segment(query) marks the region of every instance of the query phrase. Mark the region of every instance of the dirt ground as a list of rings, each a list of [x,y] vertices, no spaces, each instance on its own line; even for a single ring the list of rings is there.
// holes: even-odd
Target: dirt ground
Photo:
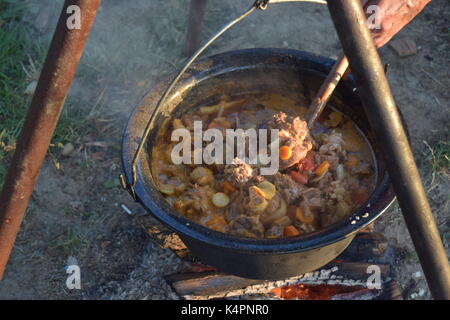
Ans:
[[[158,299],[177,298],[161,277],[184,267],[183,263],[168,250],[159,248],[150,242],[142,227],[119,206],[123,203],[136,214],[145,214],[116,183],[120,171],[120,140],[128,115],[144,93],[160,78],[181,65],[188,5],[188,0],[109,0],[103,1],[66,104],[67,115],[75,114],[83,121],[98,129],[94,135],[88,130],[72,143],[76,149],[68,156],[61,156],[61,149],[52,148],[42,170],[4,278],[0,283],[0,299]],[[406,119],[412,139],[412,145],[442,235],[448,250],[450,229],[449,210],[449,175],[433,171],[426,160],[430,153],[425,141],[431,146],[450,137],[449,76],[450,46],[449,21],[450,3],[446,0],[434,0],[417,19],[403,30],[397,37],[409,37],[418,44],[418,53],[401,59],[388,46],[380,50],[383,60],[390,65],[388,76],[397,102]],[[273,6],[263,12],[257,12],[220,39],[207,54],[241,48],[264,47],[286,47],[304,50],[335,58],[340,52],[340,46],[326,7],[293,3]],[[397,249],[396,278],[404,289],[406,298],[425,289],[422,299],[430,297],[424,278],[416,273],[421,270],[399,208],[395,206],[375,225]],[[28,0],[23,23],[40,35],[35,38],[36,43],[47,44],[53,32],[62,4],[61,0]],[[248,7],[252,1],[233,0],[227,1],[209,0],[203,34],[205,38]],[[75,257],[81,267],[82,290],[67,290],[65,283],[67,275],[64,269],[70,256]]]

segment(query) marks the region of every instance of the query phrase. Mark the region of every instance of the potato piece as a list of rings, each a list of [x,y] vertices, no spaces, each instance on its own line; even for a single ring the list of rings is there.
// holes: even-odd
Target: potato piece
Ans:
[[[262,182],[257,186],[261,192],[262,195],[265,199],[270,200],[275,196],[276,192],[276,188],[273,184],[266,180]]]
[[[161,184],[159,187],[160,192],[167,195],[173,195],[175,192],[175,186],[171,184]]]
[[[264,211],[267,207],[268,206],[268,202],[264,197],[262,194],[262,190],[255,186],[251,186],[249,189],[249,196],[250,200],[248,204],[249,209],[254,212],[260,212]]]
[[[210,169],[203,167],[197,167],[190,173],[190,178],[193,182],[198,184],[199,185],[205,185],[213,183],[215,179],[214,178],[213,173]]]
[[[221,208],[225,207],[230,203],[230,199],[225,193],[219,192],[217,193],[215,193],[212,197],[212,202],[217,208]]]
[[[360,135],[359,135],[355,129],[344,129],[346,130],[342,130],[343,140],[343,146],[347,151],[352,152],[356,152],[360,151],[363,147],[364,146],[364,142]]]
[[[270,210],[266,210],[260,217],[261,222],[265,225],[272,225],[275,220],[282,218],[282,217],[287,215],[287,206],[285,201],[280,197],[280,203],[279,208],[272,212],[267,212]]]
[[[199,108],[199,113],[202,115],[209,115],[215,113],[219,111],[221,107],[220,105],[215,105],[211,106],[203,106]]]

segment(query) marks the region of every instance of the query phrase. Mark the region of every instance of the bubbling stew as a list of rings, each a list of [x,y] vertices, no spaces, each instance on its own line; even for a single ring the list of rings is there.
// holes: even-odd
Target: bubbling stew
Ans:
[[[303,118],[307,110],[305,104],[278,94],[265,94],[234,99],[224,99],[213,105],[203,105],[168,121],[160,133],[152,150],[152,173],[157,187],[169,203],[181,215],[205,227],[239,237],[262,238],[276,238],[293,236],[314,232],[346,218],[368,199],[376,184],[376,166],[370,145],[356,125],[345,115],[328,107],[309,131]],[[171,139],[174,129],[185,129],[193,136],[196,121],[201,123],[204,130],[214,128],[220,130],[225,136],[228,129],[277,129],[279,141],[279,169],[275,174],[261,175],[261,164],[248,161],[246,157],[234,157],[230,163],[192,164],[196,162],[175,164],[173,160],[172,151],[180,142]],[[205,148],[210,142],[195,143],[192,137],[189,145],[192,149],[192,160],[197,147]]]

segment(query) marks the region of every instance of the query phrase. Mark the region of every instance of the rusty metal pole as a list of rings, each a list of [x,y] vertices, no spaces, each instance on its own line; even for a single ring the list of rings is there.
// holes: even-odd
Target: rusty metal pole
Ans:
[[[430,290],[435,299],[450,299],[450,268],[445,250],[428,202],[424,188],[406,135],[379,56],[372,40],[370,32],[366,24],[366,17],[362,9],[360,1],[350,0],[328,1],[328,7],[346,55],[349,61],[365,110],[385,158],[389,174],[392,180],[405,221],[417,252]]]
[[[56,126],[85,44],[94,21],[101,0],[66,0],[63,7],[47,56],[41,75],[16,147],[0,198],[0,278],[1,280],[27,207],[36,180]],[[78,12],[80,15],[80,26],[76,22]]]
[[[207,3],[207,0],[191,0],[190,5],[188,21],[188,25],[186,37],[186,41],[184,51],[185,56],[190,56],[199,48],[201,41],[201,35],[203,22]]]

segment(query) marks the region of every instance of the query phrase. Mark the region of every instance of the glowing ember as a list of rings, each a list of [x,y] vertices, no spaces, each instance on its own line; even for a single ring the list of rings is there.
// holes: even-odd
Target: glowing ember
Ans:
[[[330,300],[337,295],[360,292],[363,290],[369,290],[362,286],[331,285],[327,284],[297,284],[281,287],[276,288],[270,291],[282,299],[291,300],[289,299],[310,300]]]

